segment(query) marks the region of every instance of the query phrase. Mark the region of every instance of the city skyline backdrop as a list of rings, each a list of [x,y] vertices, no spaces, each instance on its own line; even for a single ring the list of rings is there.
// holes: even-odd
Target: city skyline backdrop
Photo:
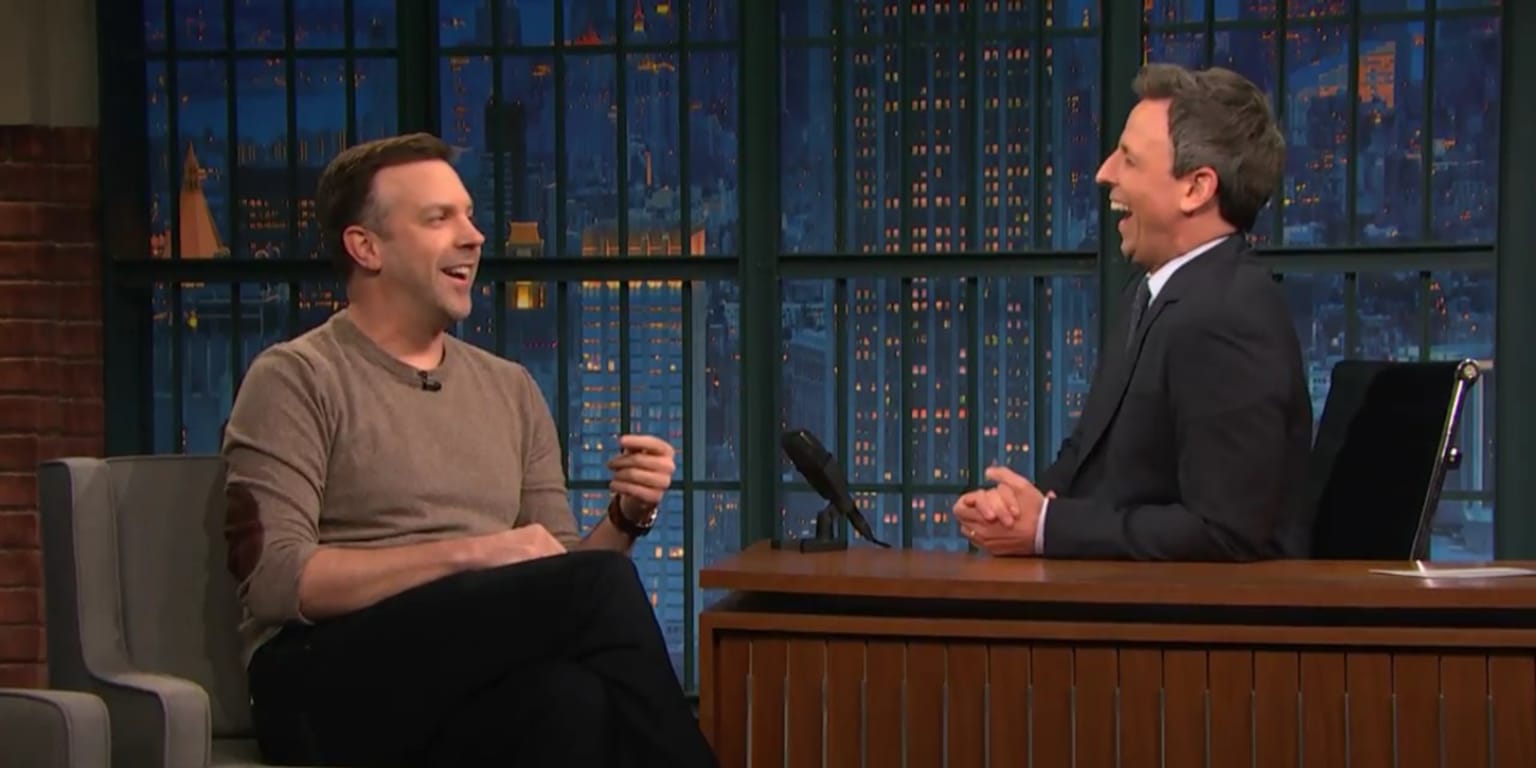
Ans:
[[[1020,275],[972,279],[914,276],[784,280],[780,310],[780,426],[811,428],[839,455],[880,538],[922,548],[964,549],[947,510],[990,462],[1032,473],[1047,463],[1080,414],[1097,357],[1100,289],[1095,273],[1042,274],[1028,262],[1039,252],[1092,255],[1099,246],[1101,130],[1100,55],[1097,2],[797,0],[780,3],[778,236],[784,255],[1019,253]],[[353,0],[350,22],[339,0],[294,0],[291,21],[278,3],[146,1],[149,259],[321,259],[312,195],[321,167],[345,145],[398,132],[402,86],[436,89],[435,132],[461,151],[455,164],[476,202],[476,223],[487,236],[485,258],[553,259],[601,256],[738,259],[744,243],[740,159],[740,0],[441,1],[433,72],[399,71],[399,34],[388,2]],[[1421,1],[1291,2],[1283,39],[1274,0],[1229,0],[1173,3],[1146,2],[1148,60],[1232,66],[1270,93],[1289,146],[1284,183],[1253,235],[1260,245],[1290,247],[1492,242],[1497,210],[1498,11],[1446,13],[1429,24]],[[482,283],[458,336],[528,366],[564,429],[573,511],[588,526],[606,507],[605,463],[621,430],[657,433],[680,447],[679,491],[669,493],[660,527],[635,553],[681,672],[701,605],[696,570],[741,544],[741,290],[736,280],[676,280]],[[339,284],[159,284],[154,291],[154,450],[213,452],[241,372],[263,348],[316,325],[346,302]],[[1494,296],[1492,270],[1399,271],[1284,273],[1319,416],[1332,364],[1345,359],[1492,358]],[[1434,547],[1437,558],[1482,558],[1491,551],[1492,374],[1476,388],[1461,430],[1468,461],[1449,480]],[[803,533],[820,504],[783,462],[783,530]]]

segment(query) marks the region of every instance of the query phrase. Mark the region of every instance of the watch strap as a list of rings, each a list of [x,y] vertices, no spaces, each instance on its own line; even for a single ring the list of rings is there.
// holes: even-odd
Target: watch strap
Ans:
[[[640,538],[649,533],[653,526],[657,515],[657,510],[652,510],[643,523],[632,520],[623,513],[620,495],[614,494],[608,508],[608,517],[611,523],[619,530],[632,538]]]

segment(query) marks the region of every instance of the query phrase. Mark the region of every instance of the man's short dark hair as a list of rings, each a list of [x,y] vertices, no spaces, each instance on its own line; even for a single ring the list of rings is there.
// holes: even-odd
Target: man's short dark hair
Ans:
[[[1281,183],[1285,151],[1284,139],[1274,119],[1267,97],[1252,81],[1230,70],[1216,67],[1195,71],[1174,64],[1147,64],[1132,83],[1136,95],[1144,99],[1170,100],[1169,128],[1173,151],[1173,175],[1181,176],[1208,165],[1217,174],[1219,211],[1226,221],[1244,231],[1251,231],[1259,213]]]
[[[373,179],[381,169],[420,161],[437,160],[451,162],[455,152],[445,142],[427,133],[414,133],[361,143],[345,149],[326,166],[317,185],[316,208],[321,234],[322,247],[328,250],[334,265],[343,279],[349,278],[354,265],[341,234],[350,226],[362,223],[376,229],[382,214],[373,193]]]

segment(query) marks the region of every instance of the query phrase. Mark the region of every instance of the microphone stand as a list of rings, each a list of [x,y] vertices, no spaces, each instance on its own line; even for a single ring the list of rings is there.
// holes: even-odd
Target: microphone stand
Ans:
[[[788,550],[809,553],[840,551],[848,549],[847,540],[836,538],[833,533],[833,525],[838,516],[838,512],[830,502],[815,517],[814,535],[810,538],[787,540],[777,538],[771,539],[771,548],[777,550]]]

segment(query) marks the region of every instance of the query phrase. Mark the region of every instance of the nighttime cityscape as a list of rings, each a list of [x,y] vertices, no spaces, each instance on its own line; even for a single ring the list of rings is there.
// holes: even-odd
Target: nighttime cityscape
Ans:
[[[150,259],[310,260],[322,254],[312,195],[321,169],[343,146],[401,130],[401,88],[431,88],[434,132],[460,151],[455,165],[474,198],[487,259],[647,258],[733,260],[742,257],[744,222],[757,215],[777,219],[780,253],[797,257],[883,255],[884,275],[905,256],[1018,254],[1019,275],[978,279],[866,276],[781,282],[779,425],[812,429],[839,456],[880,539],[923,549],[965,549],[948,509],[995,462],[1031,475],[1048,462],[1081,413],[1098,356],[1101,290],[1094,271],[1052,273],[1030,262],[1052,254],[1090,257],[1098,250],[1101,189],[1093,182],[1107,125],[1102,121],[1100,7],[1092,0],[781,0],[778,72],[779,210],[744,210],[740,141],[743,97],[739,0],[442,0],[431,71],[402,71],[394,4],[380,0],[294,0],[291,21],[280,3],[146,0],[150,216]],[[1289,147],[1283,186],[1253,234],[1263,248],[1318,250],[1339,246],[1485,245],[1495,241],[1499,140],[1499,10],[1464,2],[1429,23],[1420,0],[1291,0],[1283,37],[1275,0],[1215,0],[1146,1],[1146,60],[1233,67],[1269,92]],[[776,437],[742,434],[740,284],[679,274],[675,280],[482,283],[458,336],[528,367],[565,432],[572,509],[585,526],[603,518],[608,461],[622,432],[655,433],[679,447],[679,470],[655,531],[634,552],[680,672],[706,595],[697,588],[697,569],[741,546],[741,443]],[[154,290],[154,451],[214,453],[242,371],[262,349],[317,325],[346,302],[340,284],[162,284]],[[1308,367],[1315,414],[1321,415],[1332,365],[1343,359],[1492,359],[1495,299],[1492,269],[1401,271],[1383,254],[1379,271],[1281,271]],[[1448,479],[1434,543],[1436,559],[1484,559],[1492,552],[1493,372],[1477,385],[1460,427],[1466,462]],[[784,464],[783,530],[803,533],[822,504]]]

